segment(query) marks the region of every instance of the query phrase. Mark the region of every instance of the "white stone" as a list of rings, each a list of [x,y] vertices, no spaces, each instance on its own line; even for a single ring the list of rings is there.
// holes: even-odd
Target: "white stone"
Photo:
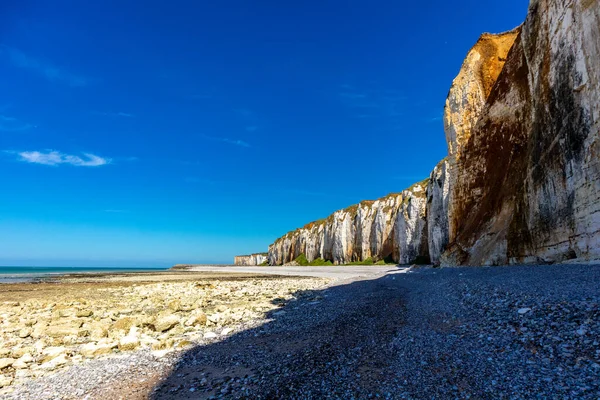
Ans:
[[[231,328],[225,328],[221,331],[221,335],[224,336],[226,336],[235,330]]]
[[[218,337],[219,336],[215,333],[210,331],[204,333],[204,339],[213,339]]]

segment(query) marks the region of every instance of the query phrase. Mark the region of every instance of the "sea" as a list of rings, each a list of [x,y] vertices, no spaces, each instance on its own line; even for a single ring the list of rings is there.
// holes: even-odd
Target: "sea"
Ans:
[[[97,267],[42,267],[20,266],[0,266],[0,284],[7,283],[17,283],[37,281],[44,278],[68,274],[91,273],[147,272],[166,271],[171,267],[145,268],[141,268]]]

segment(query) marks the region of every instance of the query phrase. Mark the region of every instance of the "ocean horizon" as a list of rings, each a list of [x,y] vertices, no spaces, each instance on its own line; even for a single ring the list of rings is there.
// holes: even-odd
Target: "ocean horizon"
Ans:
[[[122,272],[143,272],[147,271],[152,272],[168,270],[172,266],[164,267],[92,267],[70,266],[55,266],[51,267],[47,266],[0,266],[0,284],[5,283],[12,283],[27,282],[51,276],[78,273],[99,273]]]

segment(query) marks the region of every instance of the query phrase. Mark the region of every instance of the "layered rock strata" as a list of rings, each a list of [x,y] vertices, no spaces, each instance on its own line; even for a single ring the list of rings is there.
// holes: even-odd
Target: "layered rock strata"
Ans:
[[[256,254],[247,255],[239,256],[234,256],[234,264],[240,266],[258,266],[263,264],[268,261],[268,253],[260,253]]]

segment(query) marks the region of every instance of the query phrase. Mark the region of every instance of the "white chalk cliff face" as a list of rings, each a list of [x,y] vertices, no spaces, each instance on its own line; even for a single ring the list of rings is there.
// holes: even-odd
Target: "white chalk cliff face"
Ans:
[[[240,266],[257,266],[262,264],[269,260],[266,253],[259,253],[257,254],[246,255],[240,256],[236,256],[234,259],[234,264]]]
[[[444,120],[449,156],[434,168],[428,183],[418,184],[400,194],[391,195],[373,202],[363,202],[292,232],[277,240],[269,249],[269,264],[278,265],[292,261],[302,253],[309,261],[320,258],[341,264],[353,261],[389,259],[402,263],[427,259],[445,265],[483,265],[600,260],[600,0],[531,0],[526,21],[518,29],[497,35],[484,34],[469,52],[450,90],[446,103]]]
[[[435,264],[439,264],[441,256],[449,242],[448,210],[450,186],[450,164],[448,160],[444,159],[432,171],[427,189],[427,206],[426,210],[427,218],[427,231],[429,254],[430,261]]]
[[[398,194],[392,194],[375,201],[365,201],[334,213],[326,219],[313,222],[282,237],[269,247],[269,264],[278,265],[291,262],[303,253],[310,262],[319,258],[331,261],[337,265],[371,258],[374,262],[384,260],[407,263],[419,256],[427,256],[426,223],[426,200],[425,196],[427,184],[426,180]]]

